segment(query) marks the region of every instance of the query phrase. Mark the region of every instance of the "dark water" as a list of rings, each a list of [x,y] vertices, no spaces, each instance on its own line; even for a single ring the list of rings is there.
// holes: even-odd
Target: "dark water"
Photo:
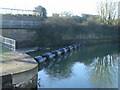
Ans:
[[[83,47],[78,50],[68,53],[65,55],[59,58],[57,58],[51,61],[49,61],[39,66],[38,79],[38,88],[118,88],[118,59],[120,59],[120,57],[118,53],[118,49],[116,44],[103,44],[105,45],[101,45],[87,46]]]

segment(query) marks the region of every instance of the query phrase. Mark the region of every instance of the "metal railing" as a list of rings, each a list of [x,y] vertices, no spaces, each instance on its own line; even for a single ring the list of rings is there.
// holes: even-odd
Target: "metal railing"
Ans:
[[[30,10],[20,9],[6,8],[1,8],[0,6],[0,14],[4,14],[15,15],[29,15],[27,16],[31,15],[40,16],[39,12],[34,10]]]
[[[7,48],[14,51],[16,50],[16,41],[13,39],[7,38],[0,35],[0,43]]]

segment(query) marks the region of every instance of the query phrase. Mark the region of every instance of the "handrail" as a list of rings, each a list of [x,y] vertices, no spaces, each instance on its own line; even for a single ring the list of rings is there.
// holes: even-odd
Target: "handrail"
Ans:
[[[4,45],[5,45],[5,47],[11,50],[15,51],[16,49],[16,41],[13,39],[7,38],[0,35],[0,43]]]
[[[32,10],[18,9],[8,8],[4,8],[0,7],[0,14],[5,14],[18,15],[18,14],[21,15],[25,15],[23,14],[28,15],[33,15],[40,16],[38,13],[40,12],[36,10]]]

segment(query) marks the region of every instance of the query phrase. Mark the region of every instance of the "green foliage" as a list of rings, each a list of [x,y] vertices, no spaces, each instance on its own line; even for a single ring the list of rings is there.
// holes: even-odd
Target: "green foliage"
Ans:
[[[34,8],[36,9],[32,11],[34,11],[34,15],[38,15],[44,18],[47,18],[47,12],[45,8],[41,6],[38,6]]]
[[[72,16],[61,16],[58,14],[53,14],[53,16],[52,17],[48,17],[47,19],[42,22],[42,28],[37,32],[38,36],[40,39],[40,43],[42,43],[42,45],[46,44],[44,45],[52,46],[69,45],[76,42],[78,43],[82,41],[92,41],[97,40],[95,41],[100,40],[114,40],[118,38],[117,33],[118,35],[117,30],[114,30],[114,27],[116,26],[110,26],[110,29],[108,30],[106,25],[102,25],[100,21],[98,20],[98,16],[92,16],[85,18],[86,17]]]

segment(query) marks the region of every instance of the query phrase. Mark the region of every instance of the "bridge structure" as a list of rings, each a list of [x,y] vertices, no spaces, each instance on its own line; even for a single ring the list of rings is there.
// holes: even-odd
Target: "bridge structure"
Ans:
[[[0,43],[4,45],[6,47],[14,51],[15,51],[16,47],[17,44],[16,43],[17,41],[18,43],[18,41],[17,37],[18,37],[19,39],[20,38],[19,35],[18,35],[18,34],[21,33],[23,34],[22,35],[26,35],[21,32],[24,30],[31,29],[37,29],[41,28],[42,24],[43,17],[41,17],[38,11],[32,10],[17,9],[7,8],[0,8],[0,31],[2,31],[2,34],[0,36]],[[19,30],[17,29],[21,29],[22,31],[21,31]],[[8,30],[7,32],[5,31]],[[22,36],[24,37],[26,36]]]
[[[43,18],[38,11],[32,10],[17,9],[7,8],[0,8],[0,15],[1,19],[0,20],[2,30],[3,29],[7,29],[5,28],[9,29],[13,29],[11,28],[16,29],[18,29],[29,28],[27,29],[32,28],[40,28],[41,26],[41,22],[43,19]]]

